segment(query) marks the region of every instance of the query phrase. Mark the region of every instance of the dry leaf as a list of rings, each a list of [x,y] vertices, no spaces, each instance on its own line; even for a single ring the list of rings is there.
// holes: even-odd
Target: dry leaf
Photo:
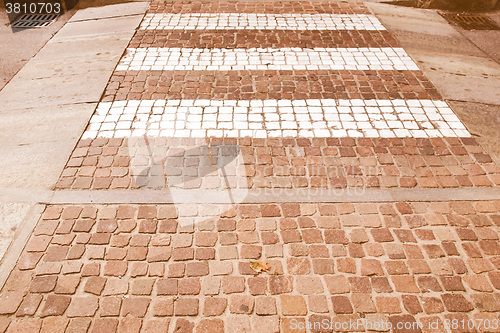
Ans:
[[[260,273],[260,272],[269,270],[270,268],[271,267],[267,266],[267,263],[263,261],[256,261],[252,262],[252,260],[249,265],[250,265],[250,268],[256,272]]]

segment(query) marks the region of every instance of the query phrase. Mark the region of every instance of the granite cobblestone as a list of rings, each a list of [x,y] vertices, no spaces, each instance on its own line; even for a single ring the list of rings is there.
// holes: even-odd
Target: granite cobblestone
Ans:
[[[55,262],[50,253],[36,245],[40,236],[32,235],[22,256],[38,253],[39,257],[33,266],[27,267],[18,262],[0,295],[0,318],[7,332],[28,329],[32,332],[43,332],[49,328],[67,332],[121,331],[120,327],[153,327],[165,333],[170,325],[207,330],[208,321],[216,319],[217,332],[230,331],[232,317],[244,315],[251,327],[262,321],[286,333],[291,319],[314,322],[324,317],[339,321],[346,320],[346,316],[373,316],[386,321],[426,321],[431,317],[442,322],[458,316],[467,320],[478,318],[498,319],[500,308],[499,292],[500,248],[499,201],[472,202],[416,202],[325,204],[258,204],[236,205],[229,217],[198,226],[186,233],[179,228],[173,228],[168,232],[143,230],[138,222],[126,229],[102,229],[101,225],[117,225],[145,219],[160,224],[167,221],[177,224],[176,218],[165,217],[164,211],[172,211],[172,205],[81,205],[47,206],[38,225],[50,224],[57,227],[71,221],[94,220],[89,230],[80,230],[73,223],[67,232],[71,240],[67,242],[68,254],[74,248],[83,246],[82,258],[62,256]],[[189,255],[166,258],[159,263],[128,256],[142,248],[146,254],[157,248],[169,249],[172,243],[152,242],[165,237],[197,240],[186,249],[204,249],[207,245],[216,249],[214,258],[198,260]],[[111,239],[124,238],[128,240],[125,244],[111,242],[100,245],[106,254],[123,250],[120,261],[100,256],[92,259],[86,254],[93,249],[90,240],[97,235],[110,233]],[[272,234],[283,247],[283,254],[270,256],[259,250],[267,245]],[[223,260],[221,249],[227,245],[229,235],[234,238],[235,259]],[[256,273],[249,268],[250,260],[263,260],[272,268],[267,272]],[[229,220],[237,222],[231,231],[217,231],[217,225]],[[47,234],[49,246],[58,246],[58,233]],[[357,216],[363,223],[356,227],[342,216]],[[339,219],[338,225],[324,225],[321,221],[325,217]],[[287,239],[286,233],[294,230],[300,237],[296,240]],[[254,233],[255,241],[245,245],[248,233]],[[376,227],[370,222],[374,218],[381,221]],[[422,219],[416,228],[412,221],[416,218]],[[455,249],[451,252],[445,250],[451,245]],[[83,241],[80,235],[91,235]],[[354,256],[351,247],[358,247]]]
[[[321,188],[437,188],[491,187],[500,185],[500,170],[473,138],[436,138],[426,139],[404,138],[299,138],[253,139],[249,138],[221,139],[190,139],[158,138],[149,140],[151,146],[158,150],[160,155],[154,155],[159,162],[172,154],[179,154],[173,147],[191,147],[212,144],[216,147],[222,143],[238,145],[241,161],[238,165],[242,173],[236,188],[254,189]],[[138,158],[131,153],[126,139],[110,138],[99,138],[92,140],[81,140],[78,144],[78,154],[71,157],[56,186],[57,189],[129,189],[138,188],[135,175],[131,170],[130,160]],[[117,154],[106,164],[100,164],[101,156],[94,158],[94,154],[111,147],[116,148]],[[89,219],[76,222],[78,230],[88,230],[94,222]],[[47,247],[45,236],[41,234],[32,247]],[[203,172],[201,167],[185,164],[185,172]],[[353,226],[360,223],[355,216],[345,216]],[[201,182],[197,188],[215,188],[207,183]],[[53,223],[37,227],[41,231],[44,227],[52,231]],[[102,235],[100,239],[94,238],[91,242],[108,242]],[[496,251],[487,241],[480,246]],[[189,156],[185,155],[183,163],[190,163]],[[197,174],[208,183],[210,177],[201,177],[205,174]],[[412,222],[417,226],[421,222],[416,217]],[[475,237],[467,235],[468,231],[464,231],[464,237]],[[292,217],[297,212],[288,212]],[[294,237],[291,232],[287,237]],[[173,175],[166,173],[167,178]],[[404,211],[406,207],[398,207]]]

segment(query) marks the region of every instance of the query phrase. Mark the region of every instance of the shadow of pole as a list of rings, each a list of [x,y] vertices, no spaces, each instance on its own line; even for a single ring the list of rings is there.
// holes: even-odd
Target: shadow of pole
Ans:
[[[185,226],[208,221],[215,218],[235,205],[244,201],[248,193],[248,188],[242,187],[241,180],[247,180],[245,169],[241,168],[243,161],[240,148],[235,142],[201,140],[182,143],[177,139],[145,137],[128,137],[129,170],[137,187],[147,189],[162,190],[164,195],[169,196],[175,206],[189,204],[202,209],[203,205],[209,205],[208,210],[200,211],[200,215],[179,215],[177,219],[179,225]]]

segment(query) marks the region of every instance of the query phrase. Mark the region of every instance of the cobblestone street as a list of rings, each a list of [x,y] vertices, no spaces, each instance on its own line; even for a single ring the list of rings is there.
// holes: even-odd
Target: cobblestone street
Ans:
[[[500,332],[500,200],[489,199],[488,194],[500,185],[500,167],[492,160],[415,62],[362,2],[246,1],[153,1],[111,76],[96,110],[67,162],[49,201],[0,294],[0,332],[84,333],[138,332],[284,332]]]

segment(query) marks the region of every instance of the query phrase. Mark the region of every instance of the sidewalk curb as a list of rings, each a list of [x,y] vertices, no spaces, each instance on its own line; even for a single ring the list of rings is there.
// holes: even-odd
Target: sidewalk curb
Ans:
[[[42,204],[35,204],[28,212],[23,220],[20,224],[16,233],[0,264],[0,291],[2,289],[23,250],[37,223],[40,217],[46,206]]]

